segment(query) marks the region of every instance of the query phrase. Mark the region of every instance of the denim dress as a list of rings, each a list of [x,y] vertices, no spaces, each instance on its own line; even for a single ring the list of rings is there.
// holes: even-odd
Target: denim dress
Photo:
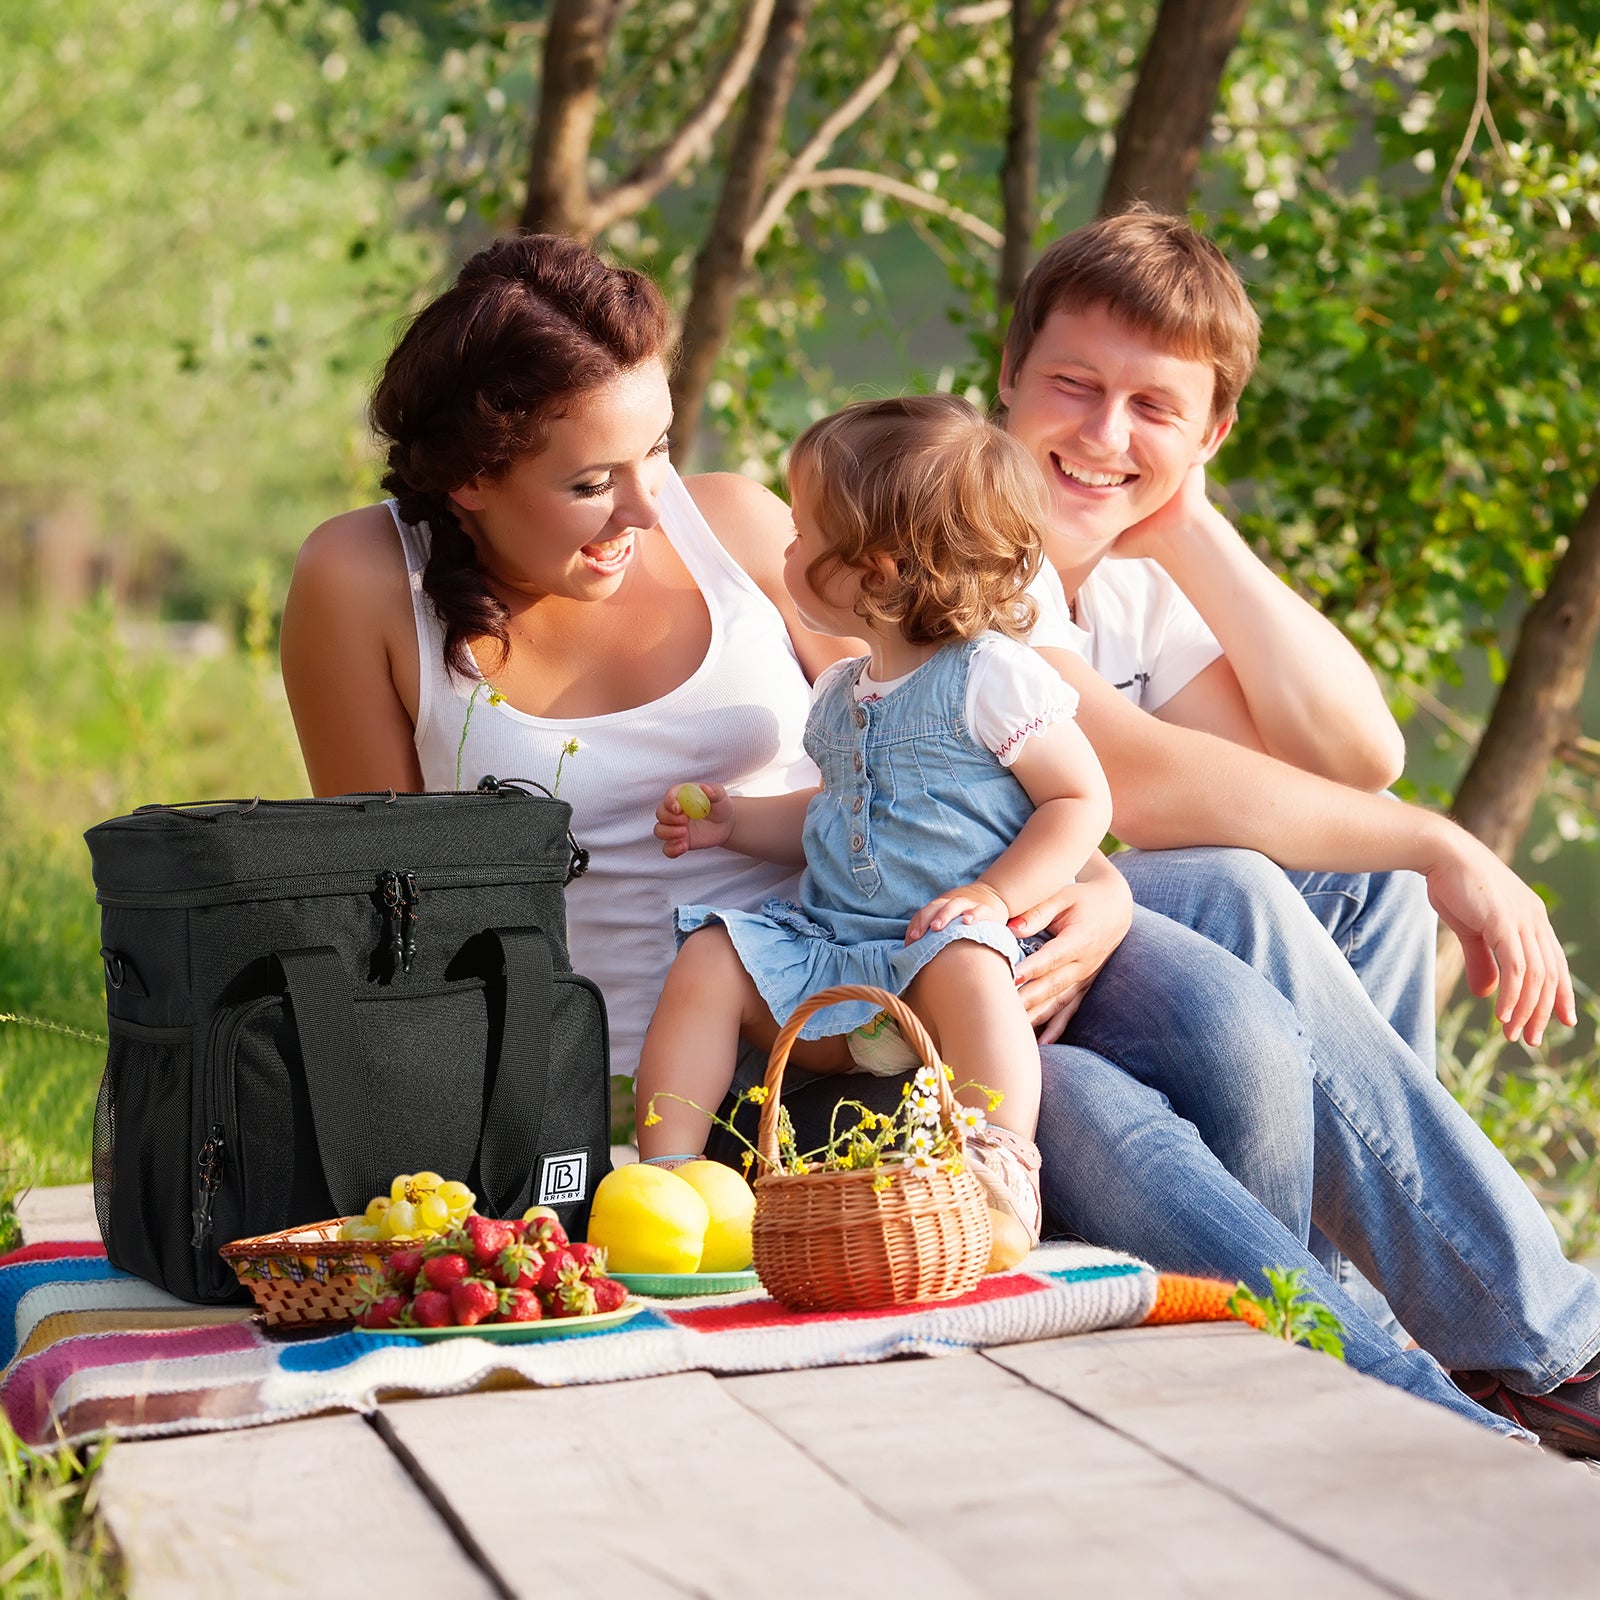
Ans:
[[[977,941],[1003,954],[1014,968],[1023,951],[1003,922],[956,923],[905,944],[908,919],[937,895],[976,879],[1012,843],[1034,809],[1023,787],[966,726],[964,707],[975,639],[944,646],[886,697],[857,705],[853,691],[867,657],[833,669],[823,681],[807,722],[804,746],[821,771],[823,787],[807,807],[803,837],[806,866],[798,902],[768,899],[757,914],[695,905],[676,908],[678,940],[713,922],[725,926],[741,960],[780,1026],[802,999],[836,984],[870,984],[899,995],[933,957],[956,939]],[[868,1002],[851,1002],[825,1008],[804,1023],[800,1036],[809,1039],[848,1033],[872,1020],[879,1009]]]

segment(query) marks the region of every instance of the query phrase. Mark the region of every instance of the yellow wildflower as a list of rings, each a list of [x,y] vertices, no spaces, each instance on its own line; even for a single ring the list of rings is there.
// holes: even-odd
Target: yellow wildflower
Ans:
[[[507,697],[503,692],[491,686],[488,690],[487,699],[490,706],[498,706],[504,703]]]
[[[650,1110],[647,1114],[644,1120],[644,1126],[649,1127],[655,1126],[660,1123],[662,1119],[654,1110]]]
[[[747,1092],[747,1098],[753,1105],[763,1105],[769,1097],[769,1091],[766,1086],[762,1085],[751,1088]]]

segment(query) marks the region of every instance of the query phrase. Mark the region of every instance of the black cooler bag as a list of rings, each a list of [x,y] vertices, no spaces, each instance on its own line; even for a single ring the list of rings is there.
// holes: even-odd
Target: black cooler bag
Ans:
[[[567,804],[488,779],[481,793],[382,795],[152,807],[96,825],[87,835],[101,908],[110,1046],[94,1120],[93,1173],[98,1222],[111,1262],[193,1302],[241,1300],[236,1279],[217,1251],[229,1241],[359,1211],[399,1173],[428,1170],[469,1182],[484,1213],[517,1216],[531,1203],[551,1204],[578,1238],[594,1187],[609,1166],[607,1039],[603,1001],[593,983],[569,970],[562,889],[588,861],[571,839]]]

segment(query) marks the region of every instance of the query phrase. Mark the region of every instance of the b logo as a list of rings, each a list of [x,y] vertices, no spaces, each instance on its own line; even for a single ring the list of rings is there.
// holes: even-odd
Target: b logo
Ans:
[[[587,1150],[545,1156],[542,1161],[537,1202],[542,1205],[556,1205],[582,1200],[587,1191]]]

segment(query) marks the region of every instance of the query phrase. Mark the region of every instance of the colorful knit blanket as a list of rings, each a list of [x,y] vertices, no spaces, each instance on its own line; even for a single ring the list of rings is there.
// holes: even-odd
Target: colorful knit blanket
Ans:
[[[1159,1273],[1136,1259],[1083,1245],[1047,1245],[1017,1271],[986,1278],[973,1293],[953,1301],[870,1312],[793,1314],[758,1291],[695,1301],[650,1301],[642,1312],[618,1327],[526,1344],[495,1343],[469,1336],[434,1342],[348,1331],[292,1339],[268,1334],[246,1308],[195,1308],[109,1265],[99,1244],[34,1245],[0,1259],[0,1404],[23,1442],[47,1447],[104,1433],[144,1437],[261,1425],[330,1410],[371,1410],[381,1395],[454,1394],[509,1381],[543,1387],[612,1381],[694,1370],[731,1374],[874,1362],[908,1354],[937,1355],[1082,1332],[1155,1323],[1228,1319],[1229,1284]]]

